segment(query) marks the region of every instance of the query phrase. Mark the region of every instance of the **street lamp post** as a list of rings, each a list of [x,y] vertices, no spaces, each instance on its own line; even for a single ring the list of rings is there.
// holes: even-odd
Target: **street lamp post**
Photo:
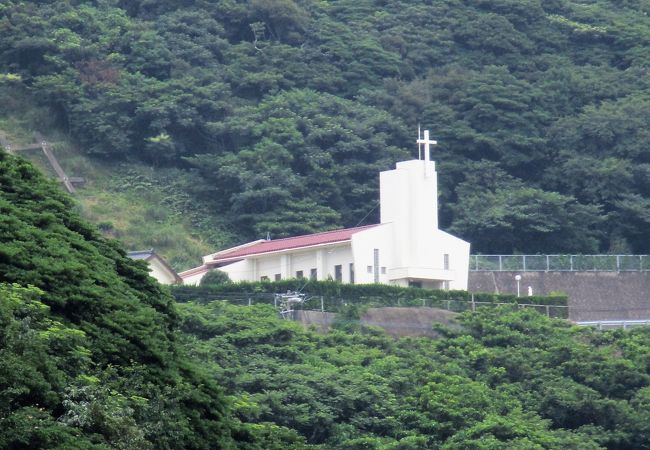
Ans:
[[[520,297],[520,287],[521,275],[517,274],[515,277],[515,278],[517,285],[517,297]]]

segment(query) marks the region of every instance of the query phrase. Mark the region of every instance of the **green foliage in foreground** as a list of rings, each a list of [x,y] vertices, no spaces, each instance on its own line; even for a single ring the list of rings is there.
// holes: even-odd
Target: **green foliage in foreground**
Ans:
[[[411,287],[406,288],[381,284],[345,284],[332,281],[318,281],[302,279],[288,279],[279,281],[224,283],[219,284],[203,283],[198,287],[194,286],[174,286],[170,289],[177,301],[193,300],[198,301],[206,301],[218,299],[219,295],[236,293],[241,294],[272,293],[284,293],[288,291],[299,291],[312,296],[325,296],[328,300],[341,299],[347,303],[374,306],[421,305],[421,299],[436,301],[449,300],[456,300],[469,302],[473,297],[476,302],[499,303],[525,303],[541,305],[552,305],[567,306],[568,299],[566,295],[530,296],[519,298],[515,295],[509,294],[479,293],[473,294],[466,291],[440,290],[426,289]],[[206,277],[211,276],[209,272]]]
[[[461,331],[446,331],[442,339],[414,338],[393,339],[374,329],[359,329],[355,332],[336,330],[324,335],[304,330],[299,324],[279,319],[271,307],[260,305],[245,307],[217,301],[207,304],[187,303],[178,305],[187,349],[198,358],[233,399],[235,414],[242,421],[268,427],[269,422],[284,428],[285,448],[416,450],[427,448],[456,449],[598,449],[650,448],[650,328],[605,332],[573,327],[564,321],[548,319],[530,310],[516,311],[509,307],[484,309],[460,316]]]
[[[26,162],[0,151],[0,448],[119,448],[128,449],[225,448],[233,447],[224,399],[217,385],[203,374],[187,357],[177,343],[175,331],[178,321],[172,298],[148,274],[145,265],[130,260],[116,243],[105,239],[71,212],[72,202]]]

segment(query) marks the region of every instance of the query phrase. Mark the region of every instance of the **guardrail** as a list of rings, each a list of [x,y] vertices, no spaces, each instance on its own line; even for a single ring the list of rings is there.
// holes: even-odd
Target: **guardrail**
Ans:
[[[477,272],[484,271],[519,271],[523,272],[538,271],[548,272],[553,271],[572,272],[581,271],[638,272],[650,271],[650,255],[470,255],[469,270]]]
[[[627,329],[628,327],[632,327],[646,325],[650,325],[650,318],[645,320],[615,320],[593,321],[586,321],[574,322],[579,326],[593,326],[600,330],[608,328],[620,328]]]

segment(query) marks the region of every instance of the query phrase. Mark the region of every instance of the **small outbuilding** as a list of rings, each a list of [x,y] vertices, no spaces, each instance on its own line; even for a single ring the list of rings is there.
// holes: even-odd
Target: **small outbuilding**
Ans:
[[[147,262],[150,275],[157,280],[160,284],[164,284],[168,285],[173,284],[182,284],[183,280],[165,260],[152,249],[148,250],[138,251],[131,251],[127,253],[128,257],[134,260],[143,260]]]

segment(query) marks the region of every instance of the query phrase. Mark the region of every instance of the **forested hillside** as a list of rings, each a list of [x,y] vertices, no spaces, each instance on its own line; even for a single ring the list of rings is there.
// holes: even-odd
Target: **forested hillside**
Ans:
[[[179,320],[172,299],[148,274],[145,266],[130,260],[115,241],[107,241],[70,211],[71,201],[27,163],[8,156],[0,149],[0,449],[145,449],[234,448],[230,428],[253,440],[249,431],[231,426],[226,410],[226,402],[219,387],[190,360],[177,342],[176,330]]]
[[[416,152],[415,138],[418,122],[440,142],[434,153],[441,176],[441,225],[471,241],[476,252],[582,252],[611,251],[650,252],[645,230],[650,224],[650,155],[646,149],[650,115],[650,100],[647,71],[650,54],[650,3],[639,0],[552,0],[446,0],[442,1],[358,0],[251,0],[247,1],[51,0],[40,1],[6,0],[0,7],[0,76],[3,83],[27,88],[33,97],[51,108],[59,123],[89,155],[99,159],[143,161],[157,167],[177,167],[187,172],[189,195],[213,215],[234,226],[240,240],[270,234],[274,237],[356,224],[376,220],[377,172]]]

